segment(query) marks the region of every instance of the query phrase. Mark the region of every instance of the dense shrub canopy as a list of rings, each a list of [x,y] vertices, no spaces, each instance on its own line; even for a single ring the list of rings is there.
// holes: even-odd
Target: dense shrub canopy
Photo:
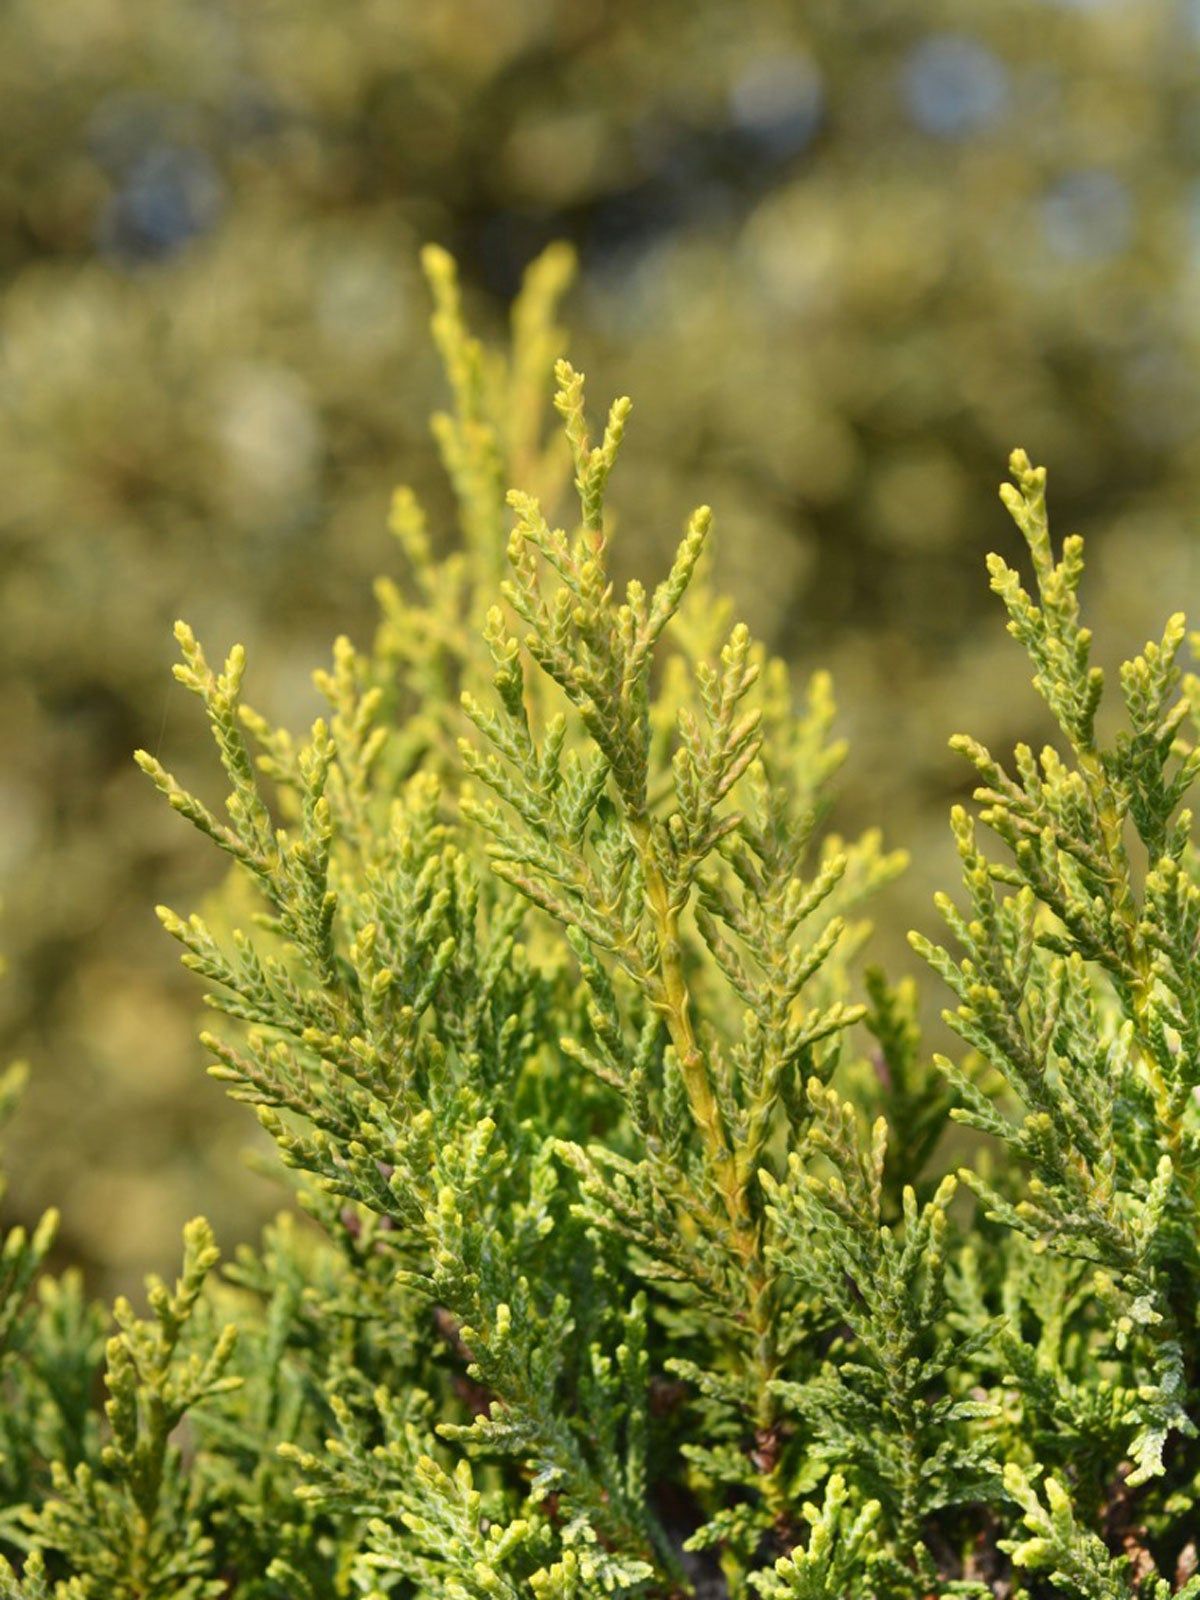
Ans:
[[[1120,732],[1096,732],[1105,682],[1080,615],[1083,541],[1050,537],[1043,471],[1017,450],[1003,494],[1033,578],[992,555],[990,577],[1057,732],[1004,760],[970,737],[954,741],[978,777],[973,806],[952,813],[962,892],[937,897],[947,945],[914,934],[914,946],[953,998],[954,1055],[929,1056],[918,1028],[914,987],[861,968],[864,903],[904,865],[874,831],[847,841],[828,831],[829,783],[842,758],[824,674],[795,700],[788,673],[713,594],[708,507],[696,509],[660,582],[613,581],[607,499],[631,410],[617,399],[597,440],[554,320],[568,259],[553,249],[530,272],[504,356],[467,335],[450,257],[425,256],[452,405],[433,425],[459,514],[460,545],[440,556],[416,495],[399,490],[390,512],[406,578],[379,585],[380,620],[369,650],[340,639],[316,683],[329,708],[305,736],[277,728],[243,701],[244,651],[215,670],[183,622],[176,678],[202,702],[228,790],[223,815],[144,750],[137,760],[173,808],[231,858],[241,889],[206,916],[159,912],[223,1021],[204,1041],[233,1099],[253,1105],[300,1201],[222,1271],[209,1224],[189,1224],[177,1283],[149,1282],[147,1313],[90,1306],[75,1275],[43,1272],[56,1219],[8,1234],[0,1274],[0,1541],[21,1570],[0,1579],[6,1600],[292,1600],[337,1595],[442,1600],[730,1597],[890,1600],[927,1596],[1195,1599],[1200,1478],[1200,889],[1187,795],[1200,768],[1200,682],[1181,679],[1182,616],[1120,669]],[[545,428],[542,391],[553,363],[559,428]]]

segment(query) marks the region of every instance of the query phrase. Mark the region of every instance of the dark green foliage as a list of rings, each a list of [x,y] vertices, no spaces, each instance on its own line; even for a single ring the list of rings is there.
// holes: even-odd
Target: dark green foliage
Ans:
[[[318,683],[330,712],[298,740],[243,704],[240,648],[216,671],[181,623],[179,680],[202,701],[228,787],[223,816],[145,752],[137,758],[169,803],[229,856],[240,880],[210,918],[159,913],[224,1021],[205,1041],[233,1099],[250,1104],[295,1182],[297,1205],[220,1274],[208,1225],[190,1224],[176,1289],[151,1281],[145,1320],[119,1301],[108,1345],[74,1278],[39,1280],[51,1228],[11,1235],[2,1260],[4,1547],[22,1575],[0,1580],[13,1600],[326,1600],[581,1600],[605,1596],[906,1600],[910,1597],[1194,1596],[1200,1479],[1197,1219],[1200,899],[1184,797],[1200,764],[1182,729],[1200,693],[1179,683],[1180,620],[1122,672],[1127,729],[1106,745],[1094,731],[1102,686],[1078,612],[1080,541],[1055,556],[1044,516],[1044,476],[1017,453],[1007,500],[1034,561],[1034,594],[997,558],[991,575],[1063,736],[1058,750],[1016,752],[1012,773],[974,741],[957,741],[980,773],[980,818],[1007,853],[989,861],[964,810],[954,814],[968,908],[938,899],[956,952],[913,938],[961,1002],[945,1019],[969,1047],[962,1060],[925,1059],[913,985],[858,972],[862,900],[903,865],[873,834],[849,843],[829,834],[832,702],[823,676],[794,704],[788,676],[711,597],[706,507],[691,515],[669,572],[654,589],[612,581],[605,493],[631,409],[618,399],[593,443],[580,375],[559,360],[554,395],[563,430],[545,439],[536,374],[549,373],[561,258],[543,260],[520,303],[511,358],[486,351],[463,328],[451,262],[430,252],[436,330],[455,404],[434,430],[461,509],[464,552],[436,562],[414,497],[398,495],[393,520],[413,589],[382,586],[383,621],[368,652],[341,641]],[[952,1121],[971,1129],[970,1166],[940,1177],[942,1134]],[[508,494],[507,577],[500,579],[505,464],[516,459],[539,491]]]

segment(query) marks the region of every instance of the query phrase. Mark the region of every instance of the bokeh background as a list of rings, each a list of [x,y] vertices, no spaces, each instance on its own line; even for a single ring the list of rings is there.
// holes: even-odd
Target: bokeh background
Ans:
[[[525,261],[555,237],[575,242],[582,274],[566,311],[594,399],[629,391],[637,408],[616,490],[625,562],[657,577],[688,506],[707,499],[718,511],[720,578],[754,628],[801,670],[830,665],[853,747],[842,799],[846,827],[879,820],[917,862],[882,910],[878,950],[901,968],[905,926],[929,923],[928,893],[951,873],[944,813],[968,785],[945,740],[963,726],[1002,747],[1040,732],[1037,708],[982,576],[985,550],[1013,546],[994,489],[1013,443],[1050,465],[1055,526],[1089,537],[1088,601],[1110,663],[1196,595],[1200,393],[1200,6],[1193,0],[652,0],[9,0],[0,11],[0,713],[0,944],[11,964],[0,1001],[6,1052],[30,1058],[34,1085],[10,1158],[16,1211],[61,1204],[68,1250],[115,1282],[173,1259],[180,1221],[202,1208],[232,1243],[275,1198],[240,1158],[248,1123],[202,1075],[197,992],[151,914],[158,899],[187,907],[218,879],[214,854],[159,802],[129,759],[144,744],[208,793],[213,773],[195,706],[170,680],[172,618],[186,614],[214,654],[239,637],[251,651],[250,699],[279,719],[306,719],[315,708],[308,675],[339,630],[365,639],[372,620],[371,578],[392,561],[383,525],[389,488],[406,480],[444,509],[425,417],[442,398],[415,255],[427,239],[458,254],[475,323],[498,329]]]

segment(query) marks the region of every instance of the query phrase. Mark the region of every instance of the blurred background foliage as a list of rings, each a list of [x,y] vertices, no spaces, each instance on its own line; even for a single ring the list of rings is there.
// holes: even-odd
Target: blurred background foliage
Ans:
[[[411,481],[449,525],[425,418],[442,397],[415,257],[427,239],[458,254],[475,323],[497,329],[527,260],[552,238],[574,242],[582,270],[566,313],[594,400],[628,391],[636,412],[615,492],[625,562],[656,578],[693,502],[717,508],[719,578],[757,632],[802,669],[830,665],[853,747],[843,794],[846,827],[880,819],[917,862],[884,909],[878,947],[892,964],[946,869],[945,807],[967,784],[945,743],[962,726],[1002,747],[1042,731],[983,578],[983,552],[1011,538],[993,491],[1013,443],[1050,464],[1056,527],[1088,534],[1091,607],[1105,653],[1136,645],[1195,592],[1200,368],[1200,6],[1193,0],[860,0],[435,0],[9,0],[0,12],[0,441],[4,762],[0,774],[5,1040],[35,1068],[13,1183],[17,1209],[61,1203],[71,1250],[118,1279],[169,1257],[182,1218],[205,1208],[224,1238],[241,1236],[274,1197],[238,1157],[246,1125],[201,1074],[196,993],[151,913],[157,899],[187,905],[212,884],[212,858],[132,768],[134,745],[162,751],[185,782],[213,786],[202,726],[169,678],[172,618],[187,615],[214,655],[238,637],[249,647],[251,702],[299,722],[317,709],[308,676],[339,630],[363,639],[372,624],[371,578],[394,563],[383,528],[391,485]]]

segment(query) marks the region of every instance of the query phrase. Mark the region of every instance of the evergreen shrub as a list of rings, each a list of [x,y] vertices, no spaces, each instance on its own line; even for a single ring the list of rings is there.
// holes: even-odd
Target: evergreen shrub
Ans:
[[[454,402],[433,427],[461,514],[462,547],[436,558],[416,498],[400,490],[391,515],[406,578],[379,584],[381,623],[368,651],[341,639],[317,681],[330,713],[297,738],[242,701],[243,651],[215,671],[183,623],[177,677],[202,701],[229,788],[223,817],[145,752],[137,760],[171,805],[229,856],[256,901],[249,917],[159,914],[224,1021],[204,1041],[231,1096],[252,1106],[294,1182],[298,1205],[222,1267],[207,1223],[188,1225],[177,1282],[150,1281],[144,1307],[91,1305],[76,1274],[47,1271],[55,1219],[7,1235],[0,1267],[0,1470],[5,1600],[577,1599],[601,1595],[893,1600],[914,1596],[1198,1597],[1200,896],[1187,795],[1200,766],[1193,734],[1200,687],[1181,678],[1182,617],[1122,668],[1120,731],[1096,732],[1103,685],[1079,611],[1082,541],[1051,542],[1043,472],[1016,451],[1003,497],[1026,544],[1033,586],[998,556],[990,575],[1060,736],[1005,763],[968,737],[955,742],[977,773],[976,809],[953,812],[963,891],[938,898],[947,942],[912,941],[956,1003],[944,1015],[961,1049],[932,1054],[921,1041],[915,986],[861,967],[864,901],[904,864],[874,833],[848,842],[828,831],[831,784],[841,759],[828,680],[818,675],[801,696],[708,587],[709,510],[692,513],[670,570],[654,589],[611,581],[606,493],[631,408],[618,399],[593,443],[581,377],[562,359],[554,312],[566,262],[553,250],[529,274],[504,358],[464,329],[450,258],[428,251],[435,331]],[[541,394],[553,366],[559,429],[545,429]]]

